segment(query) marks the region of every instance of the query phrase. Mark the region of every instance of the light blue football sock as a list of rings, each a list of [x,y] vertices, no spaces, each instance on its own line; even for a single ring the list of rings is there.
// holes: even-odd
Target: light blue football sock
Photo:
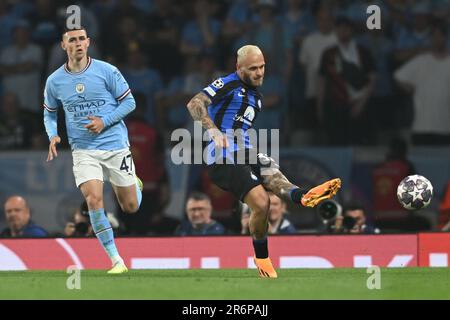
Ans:
[[[96,236],[100,242],[102,246],[112,261],[113,263],[118,260],[119,254],[114,241],[114,236],[112,228],[110,223],[106,216],[103,208],[95,210],[90,210],[89,215],[92,226]]]
[[[142,200],[142,192],[140,188],[139,187],[137,179],[135,184],[136,186],[136,190],[138,205],[140,207]]]

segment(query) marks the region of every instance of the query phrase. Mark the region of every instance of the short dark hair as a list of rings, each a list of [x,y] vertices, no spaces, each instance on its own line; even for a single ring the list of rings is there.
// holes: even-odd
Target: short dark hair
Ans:
[[[66,33],[72,31],[80,30],[84,30],[86,33],[87,36],[87,31],[85,27],[83,26],[81,26],[77,28],[70,28],[64,27],[64,28],[61,34],[61,38],[63,38]]]
[[[211,202],[211,201],[208,195],[202,192],[196,191],[192,191],[187,198],[186,202],[192,199],[193,200],[197,201],[201,201],[205,200]]]

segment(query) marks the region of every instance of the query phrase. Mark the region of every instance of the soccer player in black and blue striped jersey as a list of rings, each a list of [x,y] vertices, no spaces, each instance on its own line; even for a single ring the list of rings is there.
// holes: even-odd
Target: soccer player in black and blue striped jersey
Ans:
[[[200,121],[209,134],[210,139],[207,162],[209,175],[213,182],[223,189],[231,192],[239,199],[247,204],[251,210],[249,227],[253,240],[253,245],[255,252],[254,260],[261,277],[277,278],[277,274],[269,257],[267,240],[268,220],[270,201],[266,190],[269,190],[281,198],[290,200],[305,206],[313,207],[323,200],[330,198],[336,194],[341,185],[340,179],[333,179],[307,191],[291,183],[281,172],[275,161],[267,155],[255,152],[254,148],[251,143],[249,133],[258,114],[262,109],[262,97],[257,88],[263,84],[265,68],[265,61],[262,51],[255,45],[245,45],[237,51],[237,57],[236,72],[221,78],[217,79],[190,100],[187,106],[191,115],[195,121]],[[244,150],[243,163],[239,155]],[[253,153],[258,159],[251,159]]]

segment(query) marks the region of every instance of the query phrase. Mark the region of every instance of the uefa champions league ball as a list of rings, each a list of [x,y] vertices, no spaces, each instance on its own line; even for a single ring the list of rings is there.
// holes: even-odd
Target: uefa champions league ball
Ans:
[[[408,176],[401,181],[397,189],[397,196],[400,203],[405,209],[411,210],[415,210],[422,209],[428,206],[432,200],[433,192],[433,187],[429,180],[424,177],[420,175],[412,175]]]

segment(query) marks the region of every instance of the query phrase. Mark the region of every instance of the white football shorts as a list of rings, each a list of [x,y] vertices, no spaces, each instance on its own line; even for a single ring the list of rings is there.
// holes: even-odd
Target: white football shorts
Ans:
[[[121,187],[134,185],[136,183],[135,172],[135,167],[130,150],[128,148],[114,151],[92,150],[72,150],[73,164],[73,170],[77,188],[83,183],[90,180],[110,181],[113,184]]]

